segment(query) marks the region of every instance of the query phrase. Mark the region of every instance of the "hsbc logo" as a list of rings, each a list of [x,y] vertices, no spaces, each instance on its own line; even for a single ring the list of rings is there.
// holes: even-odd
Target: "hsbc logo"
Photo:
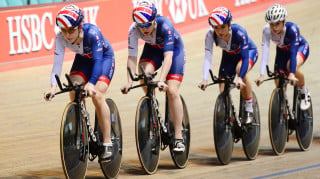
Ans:
[[[44,48],[47,50],[51,50],[54,46],[54,37],[47,34],[46,32],[54,29],[55,33],[59,32],[59,28],[55,26],[55,13],[50,12],[46,12],[42,14],[32,13],[34,14],[25,14],[14,16],[10,16],[6,18],[8,27],[10,48],[9,55],[26,54],[33,52],[37,52]],[[83,10],[84,10],[85,22],[89,22],[96,25],[96,21],[99,10],[99,6],[92,6],[90,7],[84,7]]]

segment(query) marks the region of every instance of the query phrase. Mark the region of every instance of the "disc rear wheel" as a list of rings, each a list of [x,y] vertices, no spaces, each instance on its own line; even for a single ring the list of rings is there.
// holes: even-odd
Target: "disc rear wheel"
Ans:
[[[185,168],[187,164],[189,155],[190,143],[190,128],[189,117],[187,107],[184,100],[182,96],[180,96],[182,102],[183,108],[182,130],[182,135],[185,146],[185,151],[181,153],[177,153],[173,152],[174,144],[174,129],[171,117],[170,118],[170,113],[168,108],[165,110],[169,112],[168,119],[169,117],[169,124],[168,129],[169,127],[170,136],[173,136],[169,146],[172,159],[177,167],[180,168]]]
[[[247,124],[249,125],[244,124],[244,129],[242,136],[242,143],[245,154],[247,158],[247,159],[251,160],[255,159],[257,155],[259,150],[260,132],[260,115],[258,102],[256,96],[254,92],[252,92],[252,96],[253,114],[253,121],[251,124]],[[241,105],[240,110],[241,110],[240,114],[244,114],[245,109],[244,106],[244,101],[241,95]],[[242,116],[243,120],[245,116]]]
[[[110,160],[111,161],[106,162],[102,161],[99,160],[100,167],[103,173],[106,178],[116,178],[120,170],[122,155],[122,133],[121,122],[119,113],[118,109],[116,105],[112,99],[108,98],[106,101],[110,111],[111,131],[111,138],[113,145],[113,154]],[[96,131],[97,131],[99,135],[99,139],[103,139],[103,134],[99,126],[98,120],[96,117],[95,130]]]
[[[296,136],[299,146],[302,151],[308,150],[311,145],[313,136],[313,115],[312,102],[310,97],[310,101],[311,105],[310,108],[304,111],[300,109],[300,104],[301,100],[298,94],[297,98],[296,114],[296,127],[295,125],[296,132]]]

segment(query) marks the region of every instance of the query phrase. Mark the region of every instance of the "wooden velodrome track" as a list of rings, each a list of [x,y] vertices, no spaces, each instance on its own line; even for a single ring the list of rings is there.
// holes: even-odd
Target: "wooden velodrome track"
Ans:
[[[259,88],[254,85],[253,89],[256,93],[259,101],[261,116],[261,130],[260,151],[256,160],[248,161],[245,156],[240,142],[235,145],[232,161],[229,165],[221,166],[216,157],[213,140],[212,120],[214,103],[218,93],[218,87],[210,87],[207,91],[203,92],[196,87],[201,78],[204,49],[204,38],[207,28],[183,35],[187,53],[187,61],[184,80],[181,89],[181,93],[184,97],[188,107],[191,124],[191,147],[189,163],[185,169],[175,169],[168,150],[162,151],[158,172],[152,176],[144,175],[137,156],[134,134],[134,121],[137,102],[142,95],[142,90],[134,90],[127,95],[122,95],[119,89],[126,81],[125,74],[127,53],[127,49],[116,52],[116,72],[111,84],[108,96],[115,100],[121,115],[124,143],[122,165],[119,178],[183,178],[253,178],[257,177],[292,178],[320,178],[320,133],[319,110],[320,100],[319,91],[320,85],[319,72],[320,62],[317,58],[320,54],[320,26],[319,0],[304,0],[285,5],[289,15],[288,20],[296,22],[299,26],[302,33],[310,43],[310,55],[303,68],[306,78],[306,82],[312,94],[314,119],[314,139],[310,150],[305,152],[300,151],[294,135],[290,139],[285,153],[281,156],[274,156],[270,145],[267,120],[269,99],[274,86],[273,82],[266,82]],[[68,101],[68,95],[57,96],[51,103],[43,101],[43,92],[49,88],[49,77],[52,65],[43,66],[4,72],[0,73],[1,86],[0,93],[0,177],[17,178],[65,178],[60,164],[59,141],[60,120],[65,105]],[[235,18],[233,22],[243,25],[260,49],[261,36],[264,23],[264,11],[240,18]],[[97,162],[90,162],[87,172],[87,178],[104,178]],[[220,50],[215,50],[213,70],[217,72],[221,55]],[[249,75],[252,81],[258,77],[260,59]],[[63,73],[69,72],[71,61],[64,63]],[[274,50],[272,50],[269,64],[273,64]],[[234,90],[234,97],[238,99],[238,91]],[[90,102],[89,109],[93,112],[92,104]],[[163,105],[163,93],[160,101]]]

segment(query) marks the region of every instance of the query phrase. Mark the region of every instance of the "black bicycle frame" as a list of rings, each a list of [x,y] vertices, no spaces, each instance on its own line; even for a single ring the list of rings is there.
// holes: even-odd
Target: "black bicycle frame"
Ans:
[[[296,101],[296,97],[298,94],[298,89],[296,85],[294,86],[293,103],[293,108],[291,111],[289,104],[288,98],[285,91],[286,91],[286,87],[289,82],[289,79],[282,73],[278,70],[276,70],[276,73],[271,73],[267,65],[267,72],[269,77],[272,77],[263,81],[265,81],[275,79],[279,79],[277,87],[279,90],[280,91],[279,96],[280,94],[281,103],[284,103],[286,108],[287,109],[283,109],[286,115],[287,113],[288,117],[286,116],[287,121],[288,119],[295,120],[295,111],[296,111],[295,107]],[[282,105],[281,106],[282,108]]]
[[[163,131],[167,131],[162,119],[161,114],[159,111],[159,107],[155,95],[155,88],[157,88],[157,82],[153,80],[157,73],[151,74],[148,76],[146,75],[142,66],[140,66],[142,73],[136,77],[133,76],[131,71],[129,67],[127,69],[129,73],[130,77],[133,81],[144,80],[144,83],[142,84],[137,85],[130,88],[128,89],[132,89],[145,86],[147,87],[147,91],[145,96],[146,96],[151,100],[148,100],[148,106],[151,110],[149,114],[149,127],[150,131],[149,134],[149,138],[152,139],[156,131],[157,129],[158,131],[159,125],[160,125]],[[160,148],[163,150],[166,148],[166,145]],[[157,116],[154,120],[153,116]],[[162,132],[161,129],[160,132]]]
[[[83,132],[83,125],[86,125],[90,140],[94,142],[98,146],[97,142],[99,142],[99,138],[97,134],[96,136],[92,127],[90,123],[89,115],[85,108],[83,101],[84,97],[86,96],[86,92],[80,87],[84,85],[84,83],[83,83],[79,85],[78,84],[74,85],[73,84],[69,76],[66,74],[65,76],[68,82],[68,85],[64,84],[65,88],[63,88],[60,80],[58,75],[55,75],[56,80],[58,85],[60,89],[60,92],[57,92],[56,95],[59,94],[71,91],[75,91],[75,94],[73,102],[75,103],[76,109],[75,107],[76,113],[75,112],[76,118],[76,126],[79,126],[76,128],[75,139],[76,143],[77,141],[76,147],[80,149],[84,147],[83,145],[85,145],[82,143],[78,143],[81,141],[76,139],[79,133],[82,134]],[[88,151],[83,150],[80,154],[80,160],[84,161],[85,159],[85,155]],[[97,157],[95,156],[89,159],[91,160],[92,161]]]
[[[236,113],[233,101],[232,100],[231,95],[230,93],[233,88],[235,88],[235,84],[233,82],[234,77],[225,77],[225,79],[217,79],[213,74],[211,70],[209,70],[211,78],[212,78],[213,82],[213,83],[208,84],[208,86],[219,83],[223,83],[224,84],[224,88],[221,94],[226,102],[226,106],[230,106],[229,105],[230,102],[231,106],[231,109],[229,108],[230,107],[226,107],[226,125],[230,126],[231,127],[233,126],[233,122],[229,119],[232,118],[234,116],[236,121],[239,127],[241,128],[242,126],[241,120],[236,114]],[[230,109],[232,113],[230,117]],[[227,131],[227,128],[226,129]]]

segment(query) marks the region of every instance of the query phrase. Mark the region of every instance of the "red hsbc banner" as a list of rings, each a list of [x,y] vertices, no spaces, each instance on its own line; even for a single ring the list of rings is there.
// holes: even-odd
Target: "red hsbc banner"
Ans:
[[[19,68],[52,63],[52,57],[54,49],[54,42],[56,34],[59,30],[55,25],[55,19],[57,12],[67,3],[57,3],[46,5],[33,5],[28,7],[18,8],[7,8],[0,11],[0,22],[4,28],[0,30],[1,47],[0,54],[0,71],[4,71]],[[189,32],[207,25],[207,18],[211,10],[219,6],[224,6],[230,9],[234,16],[237,17],[264,10],[269,6],[276,2],[282,4],[299,0],[154,0],[158,10],[158,13],[171,19],[175,26],[181,33]],[[131,12],[137,0],[126,1],[124,0],[91,0],[89,1],[78,1],[74,3],[84,10],[85,22],[96,24],[101,30],[104,35],[111,43],[115,50],[127,47],[126,41],[129,26],[132,22],[132,17]]]

